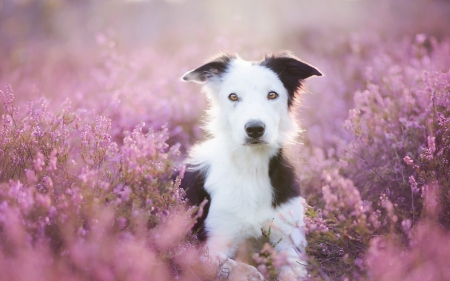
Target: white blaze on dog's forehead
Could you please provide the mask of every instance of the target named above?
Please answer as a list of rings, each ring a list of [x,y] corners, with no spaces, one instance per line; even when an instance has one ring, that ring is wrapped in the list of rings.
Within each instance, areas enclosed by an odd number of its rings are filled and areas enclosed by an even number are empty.
[[[248,61],[245,61],[240,59],[236,59],[231,62],[228,70],[224,77],[228,81],[232,80],[238,82],[243,81],[252,82],[256,84],[263,84],[268,79],[281,82],[278,77],[274,72],[269,69],[258,64],[254,64]]]
[[[245,91],[251,91],[253,90],[262,91],[263,94],[267,94],[266,91],[275,90],[281,90],[285,88],[275,72],[263,66],[247,61],[240,59],[234,59],[230,64],[227,72],[223,76],[223,83],[222,88],[225,90],[233,89]]]

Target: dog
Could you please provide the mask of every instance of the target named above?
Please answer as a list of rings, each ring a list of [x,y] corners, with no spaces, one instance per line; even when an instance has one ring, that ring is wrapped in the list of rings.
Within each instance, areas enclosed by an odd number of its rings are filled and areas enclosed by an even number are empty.
[[[203,213],[194,226],[200,241],[204,242],[211,258],[225,271],[229,272],[229,280],[265,280],[255,267],[233,260],[238,247],[248,239],[260,238],[264,229],[271,229],[270,240],[278,252],[286,256],[287,263],[280,269],[281,280],[301,280],[307,275],[306,262],[303,257],[306,245],[304,231],[304,200],[300,195],[299,186],[292,166],[286,156],[286,147],[295,142],[299,129],[293,116],[294,104],[305,79],[312,76],[323,76],[318,69],[296,58],[292,53],[283,52],[276,54],[270,54],[260,61],[246,61],[234,54],[222,53],[201,66],[188,72],[182,77],[183,81],[202,84],[210,105],[207,111],[207,120],[205,129],[210,138],[192,147],[187,159],[186,170],[181,184],[191,205],[204,204]]]

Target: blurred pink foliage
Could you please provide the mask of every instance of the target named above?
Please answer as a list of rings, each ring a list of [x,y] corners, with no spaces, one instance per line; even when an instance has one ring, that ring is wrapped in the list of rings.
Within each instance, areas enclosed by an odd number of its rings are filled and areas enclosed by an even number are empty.
[[[23,112],[14,106],[14,94],[10,86],[0,93],[4,110],[0,140],[1,166],[0,201],[0,267],[4,280],[60,280],[64,278],[72,280],[83,280],[93,278],[97,280],[129,279],[134,280],[169,280],[176,277],[194,281],[199,276],[213,276],[215,270],[199,260],[201,254],[195,246],[197,240],[189,234],[193,221],[191,216],[195,211],[184,206],[183,191],[178,188],[180,179],[174,177],[179,168],[179,145],[169,146],[166,142],[169,134],[166,128],[155,131],[150,127],[143,133],[144,123],[139,124],[132,132],[124,131],[124,137],[120,144],[111,140],[111,118],[92,115],[88,118],[82,118],[66,104],[54,114],[47,110],[45,99],[36,104],[29,102],[27,110]]]
[[[358,75],[358,89],[354,92],[353,104],[343,125],[348,133],[337,128],[330,128],[334,136],[306,133],[306,146],[299,147],[297,151],[302,159],[298,166],[304,193],[309,203],[317,209],[310,209],[307,225],[309,240],[308,254],[315,257],[311,263],[313,270],[323,278],[342,279],[396,280],[411,276],[410,280],[423,280],[433,271],[432,280],[447,280],[448,273],[438,269],[437,265],[450,257],[441,253],[436,245],[432,266],[417,256],[423,243],[447,243],[450,219],[450,133],[449,129],[450,105],[450,42],[420,34],[411,40],[404,39],[399,42],[387,42],[380,44],[376,37],[354,37],[340,46],[344,50],[350,45],[359,45],[358,51],[351,56],[337,59],[332,64],[346,65],[348,69],[366,68]],[[434,240],[427,240],[425,233],[433,231]],[[377,243],[384,243],[375,254],[372,250]],[[395,257],[402,253],[409,257],[405,260]],[[351,77],[339,77],[344,81],[353,81]],[[343,95],[332,88],[336,97]],[[322,198],[316,191],[322,189]],[[336,119],[343,118],[339,114]],[[393,260],[397,260],[394,267]],[[328,98],[333,99],[329,93]]]

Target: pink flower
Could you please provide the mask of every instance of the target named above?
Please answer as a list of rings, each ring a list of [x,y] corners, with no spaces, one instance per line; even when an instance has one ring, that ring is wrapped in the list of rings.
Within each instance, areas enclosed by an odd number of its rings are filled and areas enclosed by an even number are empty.
[[[414,162],[409,156],[405,156],[403,159],[405,163],[409,166],[411,166],[415,163]]]
[[[57,150],[55,149],[53,149],[50,155],[50,157],[48,167],[49,170],[53,170],[53,171],[57,169]]]
[[[37,171],[42,171],[43,166],[45,165],[44,156],[41,152],[38,152],[33,162],[34,164],[34,170]]]
[[[32,170],[26,169],[25,172],[27,179],[28,183],[36,183],[38,179],[36,176],[35,172]]]

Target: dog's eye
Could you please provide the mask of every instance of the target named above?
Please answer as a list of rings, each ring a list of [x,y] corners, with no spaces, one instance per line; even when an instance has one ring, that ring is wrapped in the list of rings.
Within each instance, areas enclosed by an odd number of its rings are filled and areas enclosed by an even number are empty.
[[[238,101],[239,97],[238,99],[238,96],[234,93],[231,94],[227,97],[232,101]]]
[[[272,91],[270,93],[269,91],[268,98],[269,99],[274,99],[278,97],[278,94],[276,92]]]

